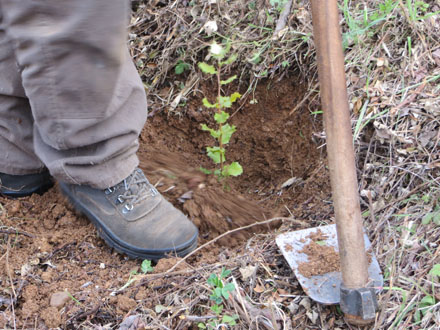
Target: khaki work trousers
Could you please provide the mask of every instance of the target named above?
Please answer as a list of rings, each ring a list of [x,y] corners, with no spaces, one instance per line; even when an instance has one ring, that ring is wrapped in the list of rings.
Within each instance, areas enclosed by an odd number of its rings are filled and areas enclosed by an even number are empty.
[[[138,163],[136,152],[138,148],[138,137],[147,117],[147,106],[144,88],[127,49],[126,41],[129,12],[129,0],[0,0],[0,172],[15,175],[37,173],[47,168],[56,179],[68,183],[89,185],[103,189],[115,185],[131,174]]]

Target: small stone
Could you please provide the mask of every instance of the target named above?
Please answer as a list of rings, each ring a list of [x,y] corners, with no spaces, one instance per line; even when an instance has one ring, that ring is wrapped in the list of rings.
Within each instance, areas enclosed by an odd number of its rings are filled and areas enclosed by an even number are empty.
[[[30,264],[26,263],[27,264],[22,265],[21,270],[20,272],[23,277],[30,273],[31,269],[32,271],[32,266]]]
[[[105,267],[106,267],[104,263],[100,263],[99,268],[101,269],[105,269]]]
[[[239,270],[242,276],[243,280],[246,280],[254,275],[257,267],[256,266],[248,265],[248,266],[240,268]]]
[[[59,309],[63,307],[69,299],[70,298],[67,292],[56,292],[51,296],[50,301],[50,305]]]

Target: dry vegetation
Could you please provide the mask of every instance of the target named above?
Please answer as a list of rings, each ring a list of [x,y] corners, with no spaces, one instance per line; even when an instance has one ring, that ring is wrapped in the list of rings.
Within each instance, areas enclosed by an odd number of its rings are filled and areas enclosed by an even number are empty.
[[[379,296],[381,309],[374,327],[381,329],[436,328],[440,326],[438,269],[440,262],[439,230],[440,220],[439,190],[440,142],[439,120],[440,108],[439,84],[440,78],[440,5],[438,1],[340,1],[350,105],[353,111],[352,119],[362,203],[366,226],[385,276],[386,286]],[[276,26],[283,8],[289,1],[186,1],[167,3],[158,1],[140,5],[132,22],[131,41],[133,52],[148,89],[153,110],[165,108],[169,111],[179,112],[178,104],[185,101],[197,87],[200,77],[195,65],[206,53],[206,46],[213,39],[230,38],[241,56],[233,69],[240,72],[240,83],[248,86],[248,101],[252,101],[252,92],[259,79],[268,77],[276,80],[286,75],[299,76],[310,84],[308,98],[318,97],[316,72],[310,10],[307,1],[293,1],[285,26],[275,33]],[[258,313],[261,317],[252,324],[262,322],[265,308],[268,314],[266,322],[270,328],[278,320],[278,326],[292,328],[329,328],[346,327],[335,309],[310,304],[297,290],[283,296],[278,289],[280,281],[290,282],[290,272],[275,270],[271,262],[277,251],[270,236],[264,243],[252,248],[253,253],[239,262],[256,266],[254,276],[238,284],[256,306],[264,307]],[[246,313],[239,313],[241,325],[245,328],[250,326]],[[209,37],[209,21],[214,21],[219,29]],[[173,72],[179,64],[185,63],[185,71],[178,75]],[[199,299],[203,294],[193,286],[187,290],[197,290]],[[316,109],[311,109],[311,114],[317,116]]]
[[[412,0],[350,1],[340,1],[349,96],[350,102],[364,222],[378,260],[384,273],[385,285],[379,295],[380,310],[374,325],[374,329],[435,329],[440,327],[440,196],[439,191],[440,145],[440,2],[436,0]],[[270,78],[276,81],[286,76],[305,81],[309,87],[305,99],[319,98],[309,1],[265,0],[245,1],[241,0],[171,1],[152,0],[136,2],[130,28],[130,48],[149,95],[150,112],[167,111],[172,115],[184,116],[184,105],[198,90],[202,76],[196,64],[208,54],[207,47],[212,40],[230,39],[240,58],[230,69],[239,75],[239,84],[248,88],[243,102],[252,102],[256,84],[262,79]],[[120,324],[98,325],[84,317],[72,325],[96,329],[118,328],[123,329],[180,329],[201,323],[206,324],[215,319],[210,298],[212,287],[206,282],[212,273],[220,274],[222,266],[233,272],[225,277],[225,283],[234,283],[235,289],[223,303],[222,315],[238,315],[236,328],[281,329],[350,329],[337,306],[322,306],[310,301],[297,283],[275,244],[275,233],[254,236],[246,243],[245,252],[236,255],[218,254],[215,262],[188,270],[177,267],[159,274],[139,275],[134,285],[159,286],[167,292],[156,297],[162,302],[156,306],[140,307]],[[286,219],[282,230],[305,225],[304,219]],[[320,109],[309,109],[311,116],[321,117]],[[283,21],[283,8],[290,5],[289,15]],[[323,132],[317,132],[324,144]],[[278,22],[282,27],[276,32]]]

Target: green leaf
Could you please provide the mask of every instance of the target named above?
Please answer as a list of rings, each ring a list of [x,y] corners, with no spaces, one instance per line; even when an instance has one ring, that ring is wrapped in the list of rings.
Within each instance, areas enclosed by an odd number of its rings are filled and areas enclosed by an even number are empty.
[[[224,286],[224,290],[231,292],[235,290],[235,285],[233,283],[229,283]]]
[[[218,103],[220,106],[220,108],[230,108],[235,101],[241,97],[241,94],[237,92],[234,92],[232,95],[228,96],[221,96],[217,98]]]
[[[222,62],[220,62],[220,65],[228,65],[233,63],[238,57],[238,55],[236,54],[232,54],[228,59]]]
[[[206,329],[206,325],[204,323],[200,322],[199,324],[198,322],[198,328],[202,329]]]
[[[217,140],[220,136],[220,131],[218,130],[213,129],[209,127],[205,124],[201,124],[201,129],[204,131],[208,131],[212,137],[216,138]]]
[[[243,173],[243,169],[241,165],[237,162],[233,162],[229,165],[224,166],[223,176],[238,176],[242,174]]]
[[[232,102],[230,97],[228,96],[219,96],[221,97],[217,97],[218,104],[220,105],[220,108],[230,108],[232,106]]]
[[[230,97],[232,103],[233,103],[242,96],[240,93],[236,92],[234,92]]]
[[[221,163],[222,159],[224,161],[226,160],[224,154],[225,154],[225,150],[226,149],[215,146],[217,147],[206,147],[208,157],[210,157],[213,161],[216,165],[217,164]]]
[[[440,276],[440,264],[435,264],[431,270],[430,270],[429,274],[433,276]]]
[[[432,213],[427,213],[422,219],[422,224],[424,225],[428,225],[432,220],[434,216],[434,213],[430,212]]]
[[[235,321],[237,317],[233,317],[228,315],[224,315],[222,318],[222,323],[225,323],[231,326],[236,325],[236,321]]]
[[[189,64],[186,63],[181,60],[180,59],[177,63],[177,65],[175,67],[175,73],[179,75],[180,74],[182,74],[185,70],[189,69]]]
[[[219,124],[223,124],[224,123],[228,120],[229,116],[228,112],[222,111],[219,113],[215,113],[214,116],[215,121]]]
[[[230,275],[231,274],[231,270],[228,270],[223,267],[222,267],[221,271],[220,278],[223,279]]]
[[[254,64],[258,64],[261,60],[260,54],[259,52],[255,52],[252,56],[252,57],[249,61],[253,63]]]
[[[232,317],[228,315],[224,315],[222,318],[222,323],[228,323],[234,321],[234,317],[233,319]]]
[[[199,167],[199,170],[205,174],[209,175],[212,174],[212,171],[202,167]]]
[[[220,282],[220,280],[216,274],[211,274],[208,279],[207,282],[210,285],[214,287],[217,287],[219,282]]]
[[[198,66],[202,71],[203,72],[209,74],[216,74],[217,72],[214,66],[208,64],[204,62],[200,62],[199,61]]]
[[[232,135],[236,130],[236,127],[233,125],[226,124],[220,127],[220,128],[222,144],[228,144]]]
[[[433,221],[436,225],[440,225],[440,211],[436,211],[435,213],[434,211]]]
[[[227,291],[224,287],[221,292],[222,292],[222,296],[226,299],[229,299],[229,294],[228,289]]]
[[[151,260],[146,260],[148,259],[144,260],[143,261],[141,265],[141,270],[143,273],[152,272],[154,269],[151,264]]]
[[[316,245],[317,244],[321,246],[324,246],[326,243],[326,241],[316,241]]]
[[[219,305],[215,304],[216,305],[213,305],[210,309],[215,313],[218,315],[222,312],[223,308],[223,305]]]
[[[206,97],[204,98],[203,98],[202,102],[205,107],[209,108],[213,108],[218,106],[218,103],[212,104],[210,103]]]
[[[422,314],[425,315],[427,311],[428,310],[423,308],[428,307],[435,305],[436,301],[435,298],[429,295],[428,295],[421,299],[421,300],[418,307],[419,307],[419,310],[421,310]]]
[[[414,314],[414,319],[416,323],[417,321],[417,323],[421,321],[421,315],[420,310],[417,309]]]
[[[223,289],[218,287],[214,289],[213,294],[215,297],[221,297],[222,290]]]
[[[232,76],[226,80],[221,80],[220,83],[221,85],[225,85],[230,83],[236,79],[237,77],[237,75],[233,75],[235,76]]]
[[[213,300],[216,304],[220,304],[222,301],[222,289],[220,288],[215,288],[212,295],[210,296],[210,300]]]

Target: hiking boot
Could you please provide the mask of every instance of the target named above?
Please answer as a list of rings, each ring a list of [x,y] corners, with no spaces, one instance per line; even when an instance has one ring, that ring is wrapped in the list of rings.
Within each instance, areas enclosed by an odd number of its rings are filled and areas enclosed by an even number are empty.
[[[88,217],[97,228],[99,234],[112,248],[133,258],[157,260],[168,255],[181,257],[195,249],[197,245],[198,230],[190,220],[165,199],[147,179],[141,169],[135,169],[130,176],[115,186],[104,190],[96,189],[88,186],[60,183],[61,190],[69,199],[76,209]]]
[[[48,171],[47,170],[41,173],[22,175],[11,175],[3,173],[0,173],[0,194],[2,194],[11,197],[22,197],[32,195],[33,193],[37,193],[41,194],[48,190],[49,188],[53,186],[53,181]]]

